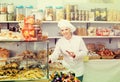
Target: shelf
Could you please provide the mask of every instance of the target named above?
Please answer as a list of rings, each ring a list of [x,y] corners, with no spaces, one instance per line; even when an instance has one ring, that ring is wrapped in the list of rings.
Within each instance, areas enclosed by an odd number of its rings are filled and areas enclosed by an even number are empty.
[[[0,23],[19,23],[24,21],[0,21]]]
[[[81,36],[79,37],[86,38],[120,38],[120,36]],[[50,39],[58,39],[62,37],[60,36],[56,36],[52,37],[47,37]]]
[[[87,38],[120,38],[120,36],[82,36],[80,37]]]
[[[69,21],[72,23],[109,23],[107,24],[114,23],[120,23],[120,21]],[[43,25],[45,23],[57,23],[59,21],[42,21]]]
[[[105,23],[109,24],[114,23],[120,23],[120,21],[89,21],[89,23]]]
[[[107,24],[112,23],[120,23],[120,21],[69,21],[72,23],[109,23]],[[0,21],[0,23],[17,23],[22,22],[24,21]],[[42,21],[43,25],[45,23],[58,23],[58,21]]]

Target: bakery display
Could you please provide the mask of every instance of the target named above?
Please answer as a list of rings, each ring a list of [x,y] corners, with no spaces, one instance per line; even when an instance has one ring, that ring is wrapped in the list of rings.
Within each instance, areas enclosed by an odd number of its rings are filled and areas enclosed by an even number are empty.
[[[21,33],[17,32],[10,31],[6,29],[2,29],[0,33],[0,40],[23,40],[24,39]]]
[[[0,63],[0,81],[17,80],[39,80],[45,78],[47,79],[47,69],[48,71],[47,61],[46,56],[47,58],[47,51],[45,50],[41,50],[43,49],[36,51],[34,49],[26,48],[26,50],[24,50],[24,48],[18,53],[19,52],[15,53],[16,50],[17,52],[17,48],[12,50],[10,50],[6,48],[0,47],[0,60],[1,58]],[[12,44],[13,49],[16,46],[14,42],[14,47]],[[43,58],[45,62],[44,64],[43,62]],[[21,45],[17,46],[18,47]],[[17,45],[17,42],[16,43]],[[5,62],[2,62],[3,61]]]

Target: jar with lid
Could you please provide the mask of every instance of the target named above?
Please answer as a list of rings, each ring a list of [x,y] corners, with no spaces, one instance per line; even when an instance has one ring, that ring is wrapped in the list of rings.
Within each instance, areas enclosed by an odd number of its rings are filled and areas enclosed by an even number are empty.
[[[25,15],[24,14],[24,6],[20,5],[18,6],[16,6],[16,19],[17,21],[24,20]]]
[[[0,16],[0,21],[7,21],[7,14],[5,13],[1,13]]]
[[[7,13],[14,13],[14,4],[13,3],[9,3],[7,6]]]
[[[7,13],[7,4],[5,3],[1,3],[1,10],[0,8],[1,12],[2,13]]]
[[[44,20],[44,14],[42,9],[33,9],[32,12],[33,17],[34,15],[35,20]]]
[[[10,21],[14,21],[15,15],[14,17],[14,13],[8,13],[7,16],[7,20]]]
[[[57,6],[56,9],[56,21],[59,21],[60,19],[64,19],[64,11],[62,6]]]
[[[27,17],[31,15],[32,14],[33,6],[31,4],[30,6],[26,6],[25,11],[25,17]]]
[[[51,6],[46,6],[45,13],[45,20],[49,21],[53,21],[54,12],[53,11],[53,7]]]
[[[40,25],[33,25],[35,30],[35,37],[37,40],[41,40],[42,38],[42,30]]]

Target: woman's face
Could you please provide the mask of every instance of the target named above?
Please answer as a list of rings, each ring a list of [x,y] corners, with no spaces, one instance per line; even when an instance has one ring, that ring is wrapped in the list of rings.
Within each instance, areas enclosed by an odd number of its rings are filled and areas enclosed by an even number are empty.
[[[63,37],[68,38],[72,37],[71,36],[71,29],[69,28],[62,28],[64,29],[60,29],[62,30],[60,31],[63,36]]]

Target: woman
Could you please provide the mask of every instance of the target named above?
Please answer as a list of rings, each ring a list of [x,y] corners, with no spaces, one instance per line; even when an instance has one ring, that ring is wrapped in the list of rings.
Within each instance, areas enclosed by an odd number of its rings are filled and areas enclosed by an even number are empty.
[[[62,20],[58,22],[58,26],[60,29],[60,31],[63,37],[58,40],[55,47],[54,52],[50,55],[49,59],[50,63],[55,62],[58,58],[60,53],[64,54],[63,55],[63,60],[62,64],[71,71],[75,73],[76,77],[77,77],[82,81],[84,69],[83,60],[84,56],[87,55],[87,51],[88,51],[84,42],[82,38],[78,36],[74,35],[73,36],[73,32],[77,29],[68,21],[66,20]]]

